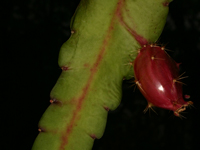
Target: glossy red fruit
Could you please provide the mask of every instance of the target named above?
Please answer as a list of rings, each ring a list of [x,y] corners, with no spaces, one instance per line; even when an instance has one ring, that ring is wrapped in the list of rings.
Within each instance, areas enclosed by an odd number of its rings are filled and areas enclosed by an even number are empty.
[[[179,64],[178,64],[170,57],[168,55],[164,50],[164,48],[156,45],[144,45],[144,47],[140,49],[139,53],[134,62],[134,67],[135,81],[140,90],[149,103],[147,107],[155,106],[166,109],[174,111],[175,116],[180,116],[180,112],[184,111],[188,105],[193,104],[190,100],[189,102],[184,101],[182,91],[182,84],[180,80],[181,76],[179,76]]]

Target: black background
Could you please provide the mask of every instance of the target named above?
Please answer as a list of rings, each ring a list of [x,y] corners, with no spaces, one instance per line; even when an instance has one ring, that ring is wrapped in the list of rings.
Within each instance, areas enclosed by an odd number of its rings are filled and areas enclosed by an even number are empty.
[[[38,133],[37,128],[37,124],[44,111],[49,105],[49,94],[59,76],[61,70],[57,64],[57,60],[60,47],[70,37],[70,31],[69,27],[70,19],[74,12],[80,0],[63,1],[65,0],[19,0],[17,1],[3,1],[0,6],[1,12],[1,37],[3,38],[0,43],[2,65],[1,98],[1,126],[1,150],[7,150],[14,149],[27,150],[31,149],[33,143]],[[137,88],[134,93],[128,80],[123,83],[123,96],[122,103],[115,111],[109,112],[108,121],[104,136],[99,140],[95,140],[93,150],[147,150],[152,149],[156,150],[165,149],[188,150],[195,149],[199,149],[200,121],[199,117],[200,99],[200,74],[199,70],[200,60],[200,0],[174,0],[170,5],[170,11],[165,28],[160,38],[160,43],[167,44],[167,48],[174,51],[167,52],[178,62],[181,62],[180,72],[186,72],[185,75],[190,77],[183,80],[188,86],[183,86],[184,94],[189,94],[194,104],[195,108],[189,109],[183,115],[188,119],[181,119],[173,116],[172,112],[155,108],[157,115],[153,112],[142,114],[147,103]]]

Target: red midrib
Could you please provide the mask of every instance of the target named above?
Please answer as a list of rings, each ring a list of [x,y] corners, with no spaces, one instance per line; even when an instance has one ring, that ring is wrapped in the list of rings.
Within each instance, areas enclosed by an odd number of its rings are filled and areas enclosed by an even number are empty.
[[[76,121],[77,121],[77,116],[78,114],[81,110],[81,108],[87,94],[88,94],[90,86],[95,75],[102,60],[103,56],[105,53],[106,48],[111,37],[111,34],[114,28],[115,22],[115,21],[118,17],[122,25],[125,25],[123,22],[121,14],[122,7],[125,0],[118,0],[118,2],[110,24],[106,35],[101,47],[97,58],[95,62],[90,70],[90,72],[91,72],[88,80],[86,84],[80,97],[78,98],[77,99],[77,105],[74,111],[71,119],[69,123],[66,128],[66,131],[63,133],[62,138],[61,144],[59,150],[64,150],[66,145],[68,144],[68,140]],[[134,32],[136,33],[132,36],[137,35],[136,32]],[[124,27],[128,28],[126,26]],[[128,32],[130,30],[129,28]],[[138,42],[140,42],[139,40]],[[74,101],[74,98],[73,99]]]

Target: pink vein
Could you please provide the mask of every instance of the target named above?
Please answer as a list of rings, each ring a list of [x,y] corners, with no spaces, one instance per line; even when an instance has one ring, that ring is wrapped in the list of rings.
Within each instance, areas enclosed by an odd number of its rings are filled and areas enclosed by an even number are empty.
[[[148,43],[148,42],[145,38],[140,35],[134,30],[133,29],[132,27],[131,29],[123,19],[122,12],[120,11],[122,11],[121,9],[118,13],[118,16],[117,14],[120,24],[121,22],[121,25],[125,27],[128,32],[134,37],[137,42],[138,40],[138,43],[142,46]],[[128,17],[131,19],[132,19],[130,16]]]
[[[85,99],[85,98],[89,91],[89,88],[96,72],[97,72],[99,65],[100,64],[104,54],[110,38],[111,36],[111,34],[114,28],[114,22],[120,11],[121,11],[122,5],[125,0],[119,0],[117,4],[115,12],[112,18],[111,22],[104,40],[97,58],[90,71],[91,71],[89,78],[85,86],[81,95],[78,99],[78,103],[73,113],[73,115],[70,121],[68,126],[66,127],[66,131],[63,133],[62,138],[61,144],[59,149],[62,150],[64,150],[65,146],[67,145],[69,136],[72,131],[73,128],[77,119],[78,113],[81,110],[82,104]]]

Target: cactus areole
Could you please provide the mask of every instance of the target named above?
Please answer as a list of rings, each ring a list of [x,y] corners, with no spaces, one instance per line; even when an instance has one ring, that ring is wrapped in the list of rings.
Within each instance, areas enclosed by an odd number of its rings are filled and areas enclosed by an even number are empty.
[[[136,83],[144,97],[147,99],[148,103],[147,109],[152,106],[156,106],[162,108],[174,111],[174,115],[176,116],[180,116],[180,112],[184,111],[188,105],[190,105],[193,103],[190,101],[188,102],[184,101],[182,93],[182,82],[179,80],[184,77],[181,76],[183,75],[179,75],[179,64],[174,61],[166,52],[164,48],[153,44],[149,44],[151,45],[145,45],[139,50],[139,54],[138,55],[134,61],[134,67],[135,79]]]

